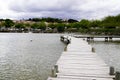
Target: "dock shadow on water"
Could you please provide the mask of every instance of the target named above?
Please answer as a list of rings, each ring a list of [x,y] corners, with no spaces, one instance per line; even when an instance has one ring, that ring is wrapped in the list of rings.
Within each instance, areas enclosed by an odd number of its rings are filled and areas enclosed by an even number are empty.
[[[56,62],[59,57],[60,57],[61,53],[64,49],[65,45],[59,40],[60,34],[40,34],[16,33],[0,33],[0,80],[46,80],[50,73],[52,67]]]
[[[119,64],[120,60],[120,40],[116,40],[111,42],[97,41],[94,41],[90,43],[94,48],[95,46],[96,53],[101,56],[101,57],[109,66],[113,66],[114,67],[116,71],[120,71],[120,62]]]

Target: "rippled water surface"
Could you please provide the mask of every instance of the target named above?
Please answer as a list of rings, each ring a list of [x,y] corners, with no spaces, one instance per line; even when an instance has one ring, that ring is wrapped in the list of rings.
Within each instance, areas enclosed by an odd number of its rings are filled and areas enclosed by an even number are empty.
[[[23,33],[0,33],[0,80],[46,80],[48,76],[49,74],[50,76],[50,71],[53,65],[54,65],[61,54],[65,45],[59,40],[60,34],[41,34]]]
[[[41,34],[23,33],[0,33],[0,80],[46,80],[50,73],[52,67],[56,62],[60,56],[65,46],[59,39],[60,39],[60,34]],[[114,66],[117,71],[120,71],[120,40],[116,42],[117,41],[109,42],[105,42],[102,40],[96,40],[90,44],[95,47],[96,51],[97,54],[110,66]]]
[[[111,42],[98,41],[92,42],[91,45],[95,47],[96,51],[97,54],[110,66],[114,66],[116,70],[116,71],[120,71],[120,40]]]

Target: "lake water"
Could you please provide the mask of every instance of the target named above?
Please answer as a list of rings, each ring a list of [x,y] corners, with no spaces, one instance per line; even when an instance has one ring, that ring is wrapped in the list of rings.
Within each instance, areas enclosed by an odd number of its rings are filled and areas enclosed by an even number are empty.
[[[60,41],[60,34],[41,34],[23,33],[0,33],[0,80],[46,80],[48,76],[50,73],[52,67],[56,62],[60,56],[62,51],[64,50],[65,45],[61,42]]]
[[[116,71],[120,71],[120,40],[118,39],[114,39],[114,41],[112,42],[104,42],[104,40],[98,40],[94,42],[91,43],[91,45],[95,48],[96,52],[105,62],[106,63],[110,66],[113,66],[114,67]]]
[[[62,34],[41,34],[23,33],[0,33],[0,80],[46,80],[50,73],[52,67],[56,62],[60,56],[64,49],[65,45],[61,42],[60,41],[60,35]],[[120,42],[105,42],[102,40],[98,41],[96,39],[95,42],[92,42],[91,45],[95,47],[96,51],[97,54],[110,66],[114,66],[116,70],[120,71]]]

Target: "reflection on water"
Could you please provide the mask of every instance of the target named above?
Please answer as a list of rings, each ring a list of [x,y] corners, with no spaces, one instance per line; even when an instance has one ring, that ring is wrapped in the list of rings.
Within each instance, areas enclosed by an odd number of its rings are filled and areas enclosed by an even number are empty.
[[[50,74],[50,70],[52,67],[56,62],[60,55],[63,50],[64,46],[64,44],[60,42],[59,37],[61,36],[58,34],[40,34],[16,33],[1,33],[0,36],[0,80],[46,80],[49,74]]]
[[[99,41],[101,40],[93,42],[90,44],[95,47],[96,51],[97,54],[100,55],[103,60],[110,66],[114,66],[117,71],[120,71],[120,41],[116,39],[118,41],[109,42]]]

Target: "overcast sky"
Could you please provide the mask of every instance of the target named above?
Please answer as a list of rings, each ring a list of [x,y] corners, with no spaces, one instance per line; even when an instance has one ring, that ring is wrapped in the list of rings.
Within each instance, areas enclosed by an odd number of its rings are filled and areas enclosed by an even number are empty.
[[[115,15],[120,14],[120,0],[0,0],[0,18],[4,18],[17,19],[29,18],[38,17],[54,17],[66,19],[69,18],[78,19],[76,20],[85,19],[100,19],[106,16],[111,15]]]

